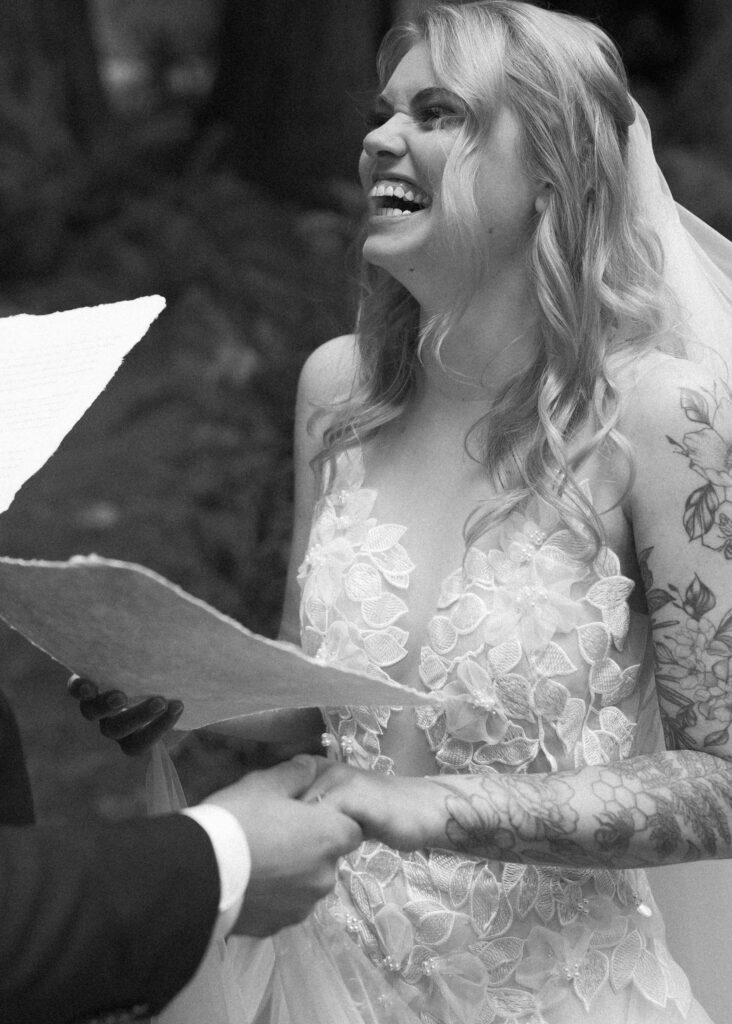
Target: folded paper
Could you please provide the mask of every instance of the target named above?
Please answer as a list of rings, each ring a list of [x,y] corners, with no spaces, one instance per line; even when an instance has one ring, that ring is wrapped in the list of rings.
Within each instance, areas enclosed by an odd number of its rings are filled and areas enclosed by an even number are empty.
[[[391,681],[348,671],[304,655],[296,646],[261,637],[144,567],[118,561],[78,556],[66,562],[28,561],[0,557],[0,618],[70,670],[95,681],[102,688],[120,688],[131,698],[152,694],[180,698],[186,706],[178,727],[190,729],[270,709],[314,706],[367,705],[405,706],[432,703],[438,698]]]

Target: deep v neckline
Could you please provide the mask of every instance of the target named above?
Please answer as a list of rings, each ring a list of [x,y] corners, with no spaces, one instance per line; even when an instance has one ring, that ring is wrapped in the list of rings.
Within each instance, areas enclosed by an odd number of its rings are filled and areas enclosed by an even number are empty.
[[[584,564],[551,542],[551,538],[529,516],[514,514],[493,543],[485,549],[474,544],[466,550],[464,560],[439,579],[435,604],[422,618],[418,648],[408,646],[417,634],[417,622],[411,622],[409,630],[398,627],[401,656],[390,663],[389,668],[410,658],[416,670],[414,679],[402,679],[409,685],[423,685],[430,689],[434,673],[433,659],[450,659],[457,645],[463,646],[484,620],[493,615],[495,622],[487,631],[489,645],[505,648],[514,642],[509,630],[516,628],[527,651],[550,639],[566,619],[567,606],[573,603],[569,595],[570,584],[586,576],[588,571]],[[356,445],[338,455],[332,488],[325,498],[332,503],[335,516],[339,518],[339,509],[347,509],[350,498],[359,507],[368,508],[368,522],[381,538],[391,538],[409,570],[394,581],[386,572],[385,578],[406,597],[410,590],[411,575],[416,566],[402,540],[409,530],[404,524],[382,520],[372,514],[379,495],[379,489],[366,483],[366,470],[361,445]],[[410,615],[410,605],[395,593],[402,609],[391,625]],[[487,644],[481,637],[461,655],[466,659]],[[617,563],[617,558],[608,550],[608,557]],[[567,544],[567,530],[561,534]]]
[[[537,639],[554,633],[551,622],[558,626],[563,618],[553,613],[549,599],[562,603],[569,599],[565,581],[578,582],[589,577],[607,581],[608,596],[597,597],[604,619],[610,624],[613,641],[622,646],[628,627],[627,597],[635,584],[620,572],[620,560],[612,548],[604,547],[591,565],[578,558],[576,539],[556,522],[543,522],[540,510],[531,507],[523,512],[513,512],[487,546],[471,545],[465,552],[464,561],[445,574],[439,581],[435,608],[424,619],[420,648],[437,646],[445,654],[445,610],[462,602],[473,606],[472,613],[458,614],[455,628],[462,635],[475,617],[475,590],[484,597],[506,591],[515,605],[513,618],[518,621],[522,612],[529,618],[537,614],[531,610],[544,605],[550,620],[549,628],[531,630]],[[362,446],[357,444],[338,454],[331,487],[323,500],[331,500],[335,511],[350,497],[364,497],[372,527],[389,535],[398,537],[399,547],[410,569],[393,585],[406,594],[410,591],[410,576],[416,566],[401,539],[410,531],[404,524],[385,521],[371,514],[379,496],[379,488],[366,484],[366,470]],[[404,644],[415,635],[415,627],[405,633]],[[538,583],[526,582],[527,577],[538,577]]]
[[[404,660],[410,657],[419,660],[420,653],[424,649],[435,621],[439,619],[447,597],[451,595],[455,599],[455,582],[464,576],[464,561],[439,578],[436,589],[437,597],[432,609],[424,616],[418,650],[407,646],[417,633],[416,623],[408,630],[403,630],[406,634]],[[339,454],[337,463],[335,482],[337,483],[344,469],[348,482],[346,487],[338,489],[344,495],[368,494],[372,512],[379,500],[380,489],[366,482],[366,467],[363,446],[359,443]],[[408,578],[402,592],[408,597],[411,590],[411,574],[418,566],[411,556],[409,545],[402,542],[409,539],[410,527],[402,523],[372,515],[370,518],[377,529],[399,532],[399,543],[410,566]],[[469,560],[472,552],[478,556],[480,549],[474,546],[465,551],[465,563]],[[404,614],[408,616],[410,608],[405,601]],[[408,684],[413,686],[419,679]]]

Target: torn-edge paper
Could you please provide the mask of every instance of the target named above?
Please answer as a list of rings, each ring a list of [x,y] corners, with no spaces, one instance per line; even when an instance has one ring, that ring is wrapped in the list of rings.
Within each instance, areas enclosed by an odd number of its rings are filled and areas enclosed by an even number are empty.
[[[436,703],[436,696],[389,681],[352,672],[307,656],[295,646],[261,637],[145,567],[95,556],[78,556],[66,562],[29,561],[0,557],[0,617],[69,670],[94,681],[102,689],[119,688],[131,698],[154,694],[181,699],[186,707],[177,727],[191,729],[266,710],[315,706],[403,706]]]
[[[165,300],[158,295],[43,315],[21,314],[0,319],[0,512],[5,511],[22,485],[47,462],[65,436],[103,390],[119,367],[125,355],[136,345],[165,306]]]

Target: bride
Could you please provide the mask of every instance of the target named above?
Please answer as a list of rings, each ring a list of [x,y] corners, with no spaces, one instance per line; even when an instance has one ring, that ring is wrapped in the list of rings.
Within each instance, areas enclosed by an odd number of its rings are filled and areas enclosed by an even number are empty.
[[[671,202],[656,167],[644,118],[629,96],[620,57],[603,32],[582,20],[513,0],[430,5],[417,22],[391,31],[380,53],[381,89],[359,167],[370,210],[363,245],[363,293],[355,336],[334,339],[311,355],[301,375],[296,426],[296,521],[283,631],[316,657],[436,693],[441,700],[428,710],[375,707],[326,708],[322,742],[330,762],[307,799],[327,801],[357,819],[369,839],[341,863],[335,891],[303,929],[309,957],[330,967],[305,979],[319,1020],[449,1024],[698,1024],[709,1021],[668,949],[645,867],[732,856],[732,577],[732,400],[722,356],[730,310],[711,282],[717,272],[689,232],[715,247],[719,240]],[[295,930],[280,939],[279,998],[265,999],[259,1020],[302,1021],[303,973]],[[257,737],[295,740],[305,720],[275,713]]]

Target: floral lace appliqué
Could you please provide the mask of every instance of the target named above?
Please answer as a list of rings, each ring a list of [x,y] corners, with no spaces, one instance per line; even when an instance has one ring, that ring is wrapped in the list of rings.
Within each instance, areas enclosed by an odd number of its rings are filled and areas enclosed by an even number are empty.
[[[409,609],[399,592],[406,592],[414,566],[400,542],[406,528],[390,524],[378,524],[371,514],[376,500],[376,491],[362,487],[363,473],[361,463],[341,458],[333,489],[322,499],[316,511],[307,554],[298,576],[302,591],[301,610],[303,650],[310,655],[371,676],[388,678],[387,669],[405,657],[408,633],[397,624]],[[381,755],[379,739],[390,718],[390,708],[334,708],[335,737],[343,754],[356,766],[393,774],[393,761]]]
[[[552,770],[611,761],[629,754],[635,723],[616,705],[635,691],[638,664],[621,667],[611,655],[623,648],[630,620],[626,600],[633,584],[620,574],[617,556],[605,549],[590,567],[572,555],[573,537],[560,529],[549,535],[528,518],[514,515],[502,532],[501,546],[485,552],[475,548],[468,552],[464,566],[451,575],[442,587],[438,609],[421,652],[420,676],[424,686],[448,696],[447,706],[420,709],[416,715],[443,772]]]

